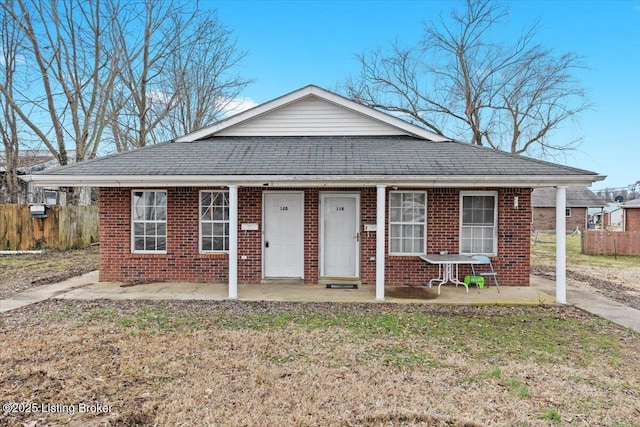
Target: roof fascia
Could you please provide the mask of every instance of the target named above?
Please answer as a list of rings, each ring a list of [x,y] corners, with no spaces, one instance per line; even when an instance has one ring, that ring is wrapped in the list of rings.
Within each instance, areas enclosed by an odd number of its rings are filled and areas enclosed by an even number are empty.
[[[195,186],[200,187],[228,185],[278,187],[365,187],[379,185],[411,187],[495,187],[530,188],[575,185],[588,185],[605,178],[599,175],[565,176],[491,176],[479,175],[451,176],[431,176],[375,175],[366,176],[338,175],[248,175],[226,176],[202,175],[179,175],[175,176],[165,175],[136,175],[98,176],[86,175],[82,176],[70,175],[30,175],[24,179],[40,186],[54,185],[58,186],[139,187]]]
[[[314,96],[342,107],[395,127],[411,135],[433,141],[450,141],[450,139],[398,118],[363,105],[314,85],[310,85],[242,112],[209,126],[175,139],[174,142],[191,142],[212,136],[221,131],[277,109],[310,96]]]

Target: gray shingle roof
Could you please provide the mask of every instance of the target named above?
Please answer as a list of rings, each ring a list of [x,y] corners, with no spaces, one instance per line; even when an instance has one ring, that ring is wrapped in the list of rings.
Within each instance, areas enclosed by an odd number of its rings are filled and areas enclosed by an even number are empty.
[[[566,207],[603,207],[607,205],[607,202],[596,195],[586,187],[568,187],[566,193]],[[556,190],[553,188],[538,188],[533,190],[531,203],[533,207],[555,207],[556,203]]]
[[[239,175],[306,175],[329,176],[334,175],[357,176],[377,175],[420,176],[430,177],[460,175],[507,176],[573,176],[598,175],[593,172],[514,155],[500,151],[456,142],[433,142],[407,136],[402,137],[373,137],[365,136],[351,137],[306,136],[302,137],[216,137],[190,143],[168,142],[124,153],[117,154],[47,171],[46,175],[96,176],[131,175],[149,176],[158,175],[208,175],[212,176]]]

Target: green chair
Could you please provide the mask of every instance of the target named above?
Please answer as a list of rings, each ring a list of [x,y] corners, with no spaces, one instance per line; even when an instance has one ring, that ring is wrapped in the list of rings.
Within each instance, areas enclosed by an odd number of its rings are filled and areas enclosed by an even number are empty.
[[[484,283],[484,278],[481,276],[465,276],[464,281],[465,285],[468,287],[473,284],[475,284],[478,289],[480,289],[484,288],[485,284]]]

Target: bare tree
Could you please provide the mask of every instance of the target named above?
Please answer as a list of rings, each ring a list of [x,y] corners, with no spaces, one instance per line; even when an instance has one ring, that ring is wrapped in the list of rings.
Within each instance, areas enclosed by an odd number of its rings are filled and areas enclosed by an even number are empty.
[[[220,23],[215,12],[204,12],[189,4],[145,0],[142,14],[132,9],[127,16],[116,21],[118,28],[114,32],[123,51],[118,80],[111,105],[118,118],[112,124],[112,131],[117,150],[122,151],[163,141],[199,128],[218,118],[224,107],[246,87],[250,81],[232,72],[246,54],[237,50],[236,41],[231,36],[231,32]],[[139,36],[131,37],[138,32]]]
[[[110,121],[108,108],[109,95],[113,89],[119,61],[117,46],[108,45],[107,24],[117,17],[116,7],[106,9],[100,0],[88,2],[81,0],[46,1],[42,0],[15,0],[2,4],[3,10],[17,25],[25,39],[25,59],[19,70],[23,85],[20,91],[11,92],[5,85],[0,84],[0,91],[17,116],[56,158],[61,165],[67,165],[71,160],[82,161],[96,156],[105,128]],[[89,203],[90,194],[87,189],[80,195],[82,204]],[[69,159],[69,148],[75,149],[75,159]]]
[[[0,135],[2,139],[4,150],[2,158],[4,165],[4,174],[0,185],[0,189],[4,189],[4,196],[0,190],[0,203],[18,203],[18,172],[20,153],[18,122],[15,111],[11,107],[5,97],[0,97]],[[22,41],[20,34],[14,22],[3,9],[0,9],[0,64],[0,84],[10,93],[14,93],[14,79]]]
[[[558,56],[551,50],[534,42],[538,29],[537,21],[512,43],[496,41],[493,31],[503,24],[508,15],[508,9],[489,0],[467,0],[461,11],[454,10],[448,19],[440,18],[439,22],[424,24],[424,36],[417,45],[405,49],[397,40],[391,44],[391,51],[387,53],[380,49],[358,56],[361,67],[360,75],[347,80],[345,87],[348,96],[375,108],[402,115],[439,134],[445,133],[476,145],[485,145],[519,154],[523,153],[548,155],[575,148],[580,140],[551,142],[552,133],[564,122],[590,107],[584,90],[573,73],[584,67],[579,56],[569,53]]]
[[[171,88],[180,94],[163,127],[169,136],[183,135],[194,131],[221,119],[228,111],[232,102],[237,99],[242,91],[252,81],[234,71],[247,54],[237,48],[237,41],[232,35],[231,31],[225,28],[215,13],[200,17],[196,20],[194,28],[206,29],[206,31],[196,31],[190,39],[185,41],[182,49],[177,49],[171,59],[168,72],[171,77]]]

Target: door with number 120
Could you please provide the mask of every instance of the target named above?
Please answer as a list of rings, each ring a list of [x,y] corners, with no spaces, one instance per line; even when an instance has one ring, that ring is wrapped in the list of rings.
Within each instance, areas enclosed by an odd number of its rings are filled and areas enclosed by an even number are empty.
[[[263,250],[264,278],[303,278],[304,274],[304,236],[303,208],[304,194],[300,192],[264,192],[264,223]]]

